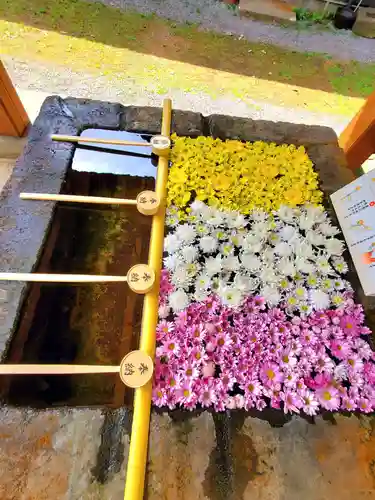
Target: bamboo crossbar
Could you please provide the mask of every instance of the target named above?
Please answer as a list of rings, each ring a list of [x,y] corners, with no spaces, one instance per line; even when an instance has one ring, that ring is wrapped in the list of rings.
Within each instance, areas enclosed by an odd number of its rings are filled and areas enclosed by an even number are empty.
[[[75,374],[85,374],[108,373],[119,373],[121,366],[91,365],[56,364],[0,364],[0,375],[52,375]]]
[[[0,281],[16,281],[35,282],[58,283],[94,283],[117,282],[127,282],[127,276],[94,275],[70,274],[59,274],[37,273],[24,273],[0,272]]]
[[[99,144],[115,145],[124,146],[131,146],[148,147],[152,147],[150,143],[146,143],[137,141],[131,141],[111,139],[107,139],[91,138],[79,136],[59,135],[51,135],[51,139],[55,141],[72,142],[77,142]]]
[[[67,202],[80,203],[101,204],[120,205],[137,205],[137,200],[133,199],[116,198],[108,197],[85,196],[75,195],[54,194],[48,193],[20,193],[20,198],[26,200],[51,201]]]

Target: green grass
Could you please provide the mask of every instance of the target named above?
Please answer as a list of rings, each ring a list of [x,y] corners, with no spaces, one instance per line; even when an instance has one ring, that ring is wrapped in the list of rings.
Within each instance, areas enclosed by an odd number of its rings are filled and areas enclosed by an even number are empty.
[[[374,76],[373,65],[365,66],[355,62],[351,62],[350,67],[343,67],[343,65],[337,63],[329,67],[328,71],[330,82],[335,92],[339,94],[345,94],[350,89],[355,95],[368,96],[374,88]]]
[[[331,100],[335,101],[334,94],[364,99],[373,90],[375,78],[375,65],[334,60],[330,56],[313,53],[301,53],[266,44],[252,43],[229,36],[199,30],[197,25],[187,23],[179,24],[150,15],[141,14],[133,11],[122,11],[96,3],[89,3],[83,0],[51,0],[47,3],[43,0],[0,0],[0,52],[27,60],[43,60],[60,64],[69,64],[75,70],[99,70],[109,78],[118,79],[120,72],[138,78],[142,85],[153,85],[156,92],[161,93],[175,87],[186,91],[190,88],[218,95],[227,92],[245,100],[251,98],[289,106],[303,106],[316,111],[326,108],[327,96],[320,93],[312,94],[311,89],[332,94]],[[343,114],[350,113],[359,105],[355,103]],[[298,98],[291,85],[298,87]],[[288,86],[271,86],[272,82]],[[337,106],[342,107],[342,98]]]

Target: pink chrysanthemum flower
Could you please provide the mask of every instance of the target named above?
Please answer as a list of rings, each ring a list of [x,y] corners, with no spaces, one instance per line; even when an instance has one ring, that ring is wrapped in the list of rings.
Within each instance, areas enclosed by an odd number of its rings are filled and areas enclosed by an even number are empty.
[[[163,342],[162,346],[162,350],[163,354],[169,357],[173,355],[177,356],[180,350],[180,345],[179,347],[178,339],[172,337],[172,338],[167,339]]]
[[[302,409],[307,415],[312,416],[316,415],[318,412],[319,408],[319,404],[315,397],[313,392],[305,388],[300,391],[299,394],[301,398],[302,402]]]
[[[362,359],[360,358],[358,354],[354,353],[350,353],[348,357],[344,359],[344,361],[347,365],[349,373],[352,372],[356,373],[364,371],[363,370],[364,364]]]
[[[369,413],[373,411],[373,405],[372,405],[370,400],[365,398],[360,398],[358,402],[358,409],[363,412],[365,413]]]
[[[205,385],[207,386],[201,386],[200,390],[198,392],[198,402],[205,408],[214,405],[216,402],[216,396],[214,388],[210,385]]]
[[[346,314],[341,317],[340,322],[340,326],[344,333],[351,336],[356,336],[358,333],[359,324],[358,320],[354,315],[350,315]]]
[[[344,340],[333,340],[330,344],[330,348],[333,355],[339,359],[341,359],[341,360],[346,358],[350,355],[351,351],[351,347],[350,347],[349,343]]]
[[[157,336],[158,340],[162,340],[165,336],[173,332],[174,328],[174,323],[170,321],[163,320],[158,324],[157,329]]]
[[[340,407],[340,403],[341,403],[338,390],[332,386],[328,386],[321,388],[317,389],[316,396],[319,402],[324,409],[332,411],[336,410]]]
[[[283,349],[280,354],[279,362],[281,367],[284,369],[290,369],[296,365],[297,363],[297,359],[293,354],[289,348],[285,349]]]
[[[245,394],[255,398],[257,396],[261,395],[262,393],[262,387],[260,381],[256,378],[251,378],[247,380],[246,380],[242,386],[245,392]]]
[[[284,403],[284,413],[299,413],[300,409],[302,405],[302,401],[300,397],[296,392],[288,390],[285,391],[280,393],[281,398]]]
[[[341,408],[345,411],[353,412],[354,411],[357,409],[357,405],[354,400],[348,397],[345,397],[342,399],[342,403]]]
[[[279,368],[279,367],[276,363],[268,362],[261,367],[260,376],[261,380],[266,386],[271,387],[278,383],[281,383],[283,380],[283,375]]]
[[[153,403],[158,407],[162,407],[167,405],[168,398],[166,389],[160,385],[156,385],[153,389]]]

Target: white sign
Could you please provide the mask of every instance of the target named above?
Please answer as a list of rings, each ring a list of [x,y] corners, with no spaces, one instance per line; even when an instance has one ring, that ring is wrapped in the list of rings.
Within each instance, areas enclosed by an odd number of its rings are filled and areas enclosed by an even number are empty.
[[[375,170],[362,176],[330,196],[355,266],[365,294],[370,296],[375,294]]]

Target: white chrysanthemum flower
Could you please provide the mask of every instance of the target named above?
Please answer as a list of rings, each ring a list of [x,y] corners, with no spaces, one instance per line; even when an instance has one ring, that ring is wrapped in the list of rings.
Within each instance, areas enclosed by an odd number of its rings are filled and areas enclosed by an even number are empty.
[[[288,244],[289,243],[283,241],[277,244],[274,249],[274,252],[282,257],[286,257],[291,255],[293,251],[293,250],[292,246]]]
[[[233,254],[234,250],[234,245],[229,242],[225,242],[220,245],[220,250],[223,256],[225,256],[225,257]]]
[[[159,318],[164,319],[168,317],[170,313],[170,307],[167,305],[160,305],[158,309],[158,312]]]
[[[348,283],[344,280],[339,278],[336,278],[331,281],[333,281],[333,285],[336,290],[341,290],[346,289],[346,284]]]
[[[260,289],[260,294],[265,300],[269,306],[274,306],[278,304],[281,300],[281,295],[276,285],[267,285]]]
[[[195,227],[196,231],[198,236],[203,236],[208,234],[209,232],[209,230],[205,224],[199,222]]]
[[[286,307],[290,313],[292,311],[298,310],[299,301],[298,300],[292,293],[291,295],[287,296],[285,300]]]
[[[226,218],[225,213],[217,209],[213,208],[211,208],[211,216],[206,218],[205,220],[206,220],[207,225],[214,227],[224,226],[226,223]]]
[[[320,285],[322,290],[328,292],[330,292],[334,290],[334,282],[332,279],[328,278],[324,278],[323,280],[322,278]]]
[[[305,300],[307,297],[307,290],[304,286],[298,285],[294,290],[294,294],[298,299],[299,300]]]
[[[179,312],[186,308],[189,304],[189,298],[187,294],[184,290],[178,289],[170,294],[169,299],[169,304],[173,311],[175,312]]]
[[[263,250],[264,245],[263,243],[263,239],[260,238],[250,233],[244,237],[242,246],[244,250],[248,252],[259,253]]]
[[[191,202],[190,208],[192,212],[192,213],[196,213],[199,214],[207,208],[207,206],[204,202],[199,200],[195,200],[192,204]]]
[[[242,292],[238,289],[232,286],[219,286],[217,293],[223,304],[234,307],[236,307],[240,305],[242,301],[243,297]]]
[[[290,259],[286,258],[282,259],[281,259],[277,265],[278,270],[282,276],[295,276],[296,272],[296,268],[294,264]]]
[[[273,269],[269,267],[263,267],[260,272],[259,276],[263,283],[276,283],[278,280],[277,274],[275,273],[274,269]]]
[[[217,229],[212,232],[212,234],[216,239],[220,241],[228,239],[227,238],[227,233],[225,230],[221,229]]]
[[[251,253],[241,253],[240,258],[241,262],[244,268],[248,269],[250,271],[256,271],[260,269],[262,265],[261,259],[255,255]]]
[[[340,233],[339,229],[331,224],[329,221],[321,223],[317,226],[316,230],[321,232],[324,236],[328,237],[332,237]]]
[[[299,218],[298,223],[301,230],[306,231],[310,231],[313,227],[315,225],[315,221],[313,217],[312,216],[308,216],[306,213],[302,213]]]
[[[185,244],[188,244],[193,242],[197,235],[196,231],[193,225],[185,224],[178,226],[174,234],[176,235],[179,240]]]
[[[209,293],[206,289],[197,288],[194,293],[193,296],[194,301],[198,302],[202,302],[203,301],[208,297]]]
[[[331,239],[326,239],[324,244],[327,252],[331,255],[333,255],[340,256],[344,251],[344,243],[340,240],[336,238],[329,238]]]
[[[306,301],[302,301],[300,302],[299,302],[297,307],[300,312],[301,315],[304,316],[309,315],[312,311],[313,309],[311,305]]]
[[[279,218],[285,222],[293,222],[295,219],[295,214],[296,212],[291,207],[286,205],[282,205],[276,213],[276,214]]]
[[[199,242],[199,245],[202,251],[207,254],[210,254],[216,251],[218,247],[218,242],[216,238],[212,236],[207,236],[202,237]]]
[[[310,231],[308,231],[306,235],[306,238],[310,244],[316,246],[323,246],[326,240],[324,236],[320,233],[319,233],[312,230]]]
[[[248,222],[245,216],[237,212],[235,217],[233,217],[229,220],[227,222],[229,227],[232,228],[241,228],[246,226]]]
[[[334,292],[331,296],[331,300],[332,304],[339,308],[343,307],[344,306],[346,301],[344,293],[338,292]]]
[[[251,233],[256,236],[257,236],[258,239],[261,238],[263,239],[266,238],[269,230],[269,225],[267,221],[261,222],[263,221],[256,221],[258,222],[254,222],[251,228]]]
[[[190,264],[194,262],[198,257],[198,250],[196,246],[188,245],[190,246],[184,246],[181,250],[181,254],[184,261],[188,264]]]
[[[347,374],[347,369],[344,363],[343,362],[339,364],[334,368],[333,376],[335,380],[340,381],[347,380],[348,375]]]
[[[297,240],[294,244],[294,250],[297,257],[303,257],[301,258],[311,259],[315,258],[315,253],[313,248],[306,240],[300,241],[302,240]]]
[[[174,254],[169,255],[163,259],[164,267],[170,271],[172,271],[172,272],[179,266],[181,262],[180,257],[178,253],[174,253]]]
[[[345,260],[341,257],[333,257],[332,261],[334,269],[338,272],[342,274],[347,273],[348,271],[348,266]]]
[[[255,209],[249,214],[250,218],[254,221],[263,222],[267,220],[268,220],[268,213],[267,213],[264,211],[259,209]]]
[[[182,242],[181,242],[175,234],[168,234],[164,239],[164,250],[169,253],[171,254],[177,251],[180,247]]]
[[[311,303],[316,310],[322,310],[327,309],[330,305],[330,298],[328,294],[321,290],[317,289],[313,289],[309,290],[309,298]]]
[[[291,242],[298,234],[298,233],[295,227],[290,225],[284,225],[279,231],[280,238],[284,241],[289,242]]]
[[[234,279],[233,287],[240,289],[243,293],[249,293],[253,292],[258,288],[259,284],[259,279],[250,277],[237,273]]]
[[[193,262],[191,263],[186,265],[186,267],[190,276],[193,278],[194,277],[198,274],[201,269],[201,264],[198,262]]]
[[[234,246],[238,247],[242,247],[244,239],[244,234],[240,233],[241,232],[234,231],[232,232],[229,238],[229,240]]]
[[[301,257],[297,257],[295,261],[295,263],[297,270],[305,274],[310,274],[315,272],[316,268],[314,264],[306,259]]]
[[[282,278],[279,283],[280,291],[284,292],[290,289],[291,287],[291,285],[290,281],[286,278]]]
[[[192,278],[185,264],[180,264],[180,265],[170,276],[171,283],[177,287],[178,288],[188,288],[192,282]]]
[[[304,282],[304,277],[302,273],[298,272],[296,272],[296,273],[293,278],[294,278],[294,280],[297,284],[300,283]]]
[[[315,263],[318,271],[322,274],[332,274],[332,269],[330,264],[327,258],[323,256],[319,257],[318,257]]]
[[[314,219],[315,223],[321,223],[325,221],[327,217],[327,216],[322,207],[311,205],[304,205],[303,209],[308,217]]]
[[[269,242],[274,245],[275,245],[280,242],[281,237],[279,236],[281,235],[275,232],[271,232],[268,237]]]
[[[206,289],[210,288],[211,284],[211,278],[208,274],[204,273],[202,273],[198,275],[195,282],[195,287],[199,289]]]
[[[225,257],[222,262],[223,269],[227,271],[235,271],[239,269],[240,267],[240,263],[238,259],[238,257],[234,256],[227,256],[229,257]]]
[[[170,215],[166,217],[166,225],[169,227],[174,227],[178,226],[179,222],[179,219],[177,215]]]
[[[263,263],[267,265],[272,264],[275,262],[275,255],[274,248],[270,247],[267,248],[262,251],[261,256]]]
[[[317,275],[315,274],[311,274],[307,277],[306,282],[306,283],[309,287],[314,288],[318,287],[320,283],[320,280],[319,280]]]
[[[222,259],[220,255],[219,255],[215,257],[211,257],[205,260],[204,267],[205,272],[208,276],[212,276],[221,272],[222,268]]]

